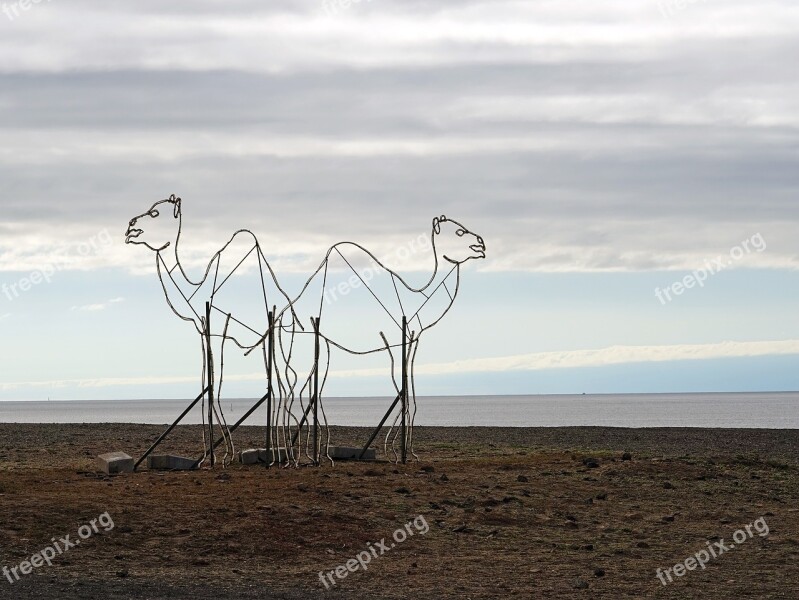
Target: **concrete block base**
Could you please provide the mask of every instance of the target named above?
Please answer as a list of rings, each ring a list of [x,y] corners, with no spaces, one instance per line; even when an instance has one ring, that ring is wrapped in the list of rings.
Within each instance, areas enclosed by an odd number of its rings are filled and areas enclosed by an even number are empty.
[[[279,463],[283,462],[287,460],[287,454],[285,448],[270,449],[268,453],[266,449],[253,449],[243,450],[240,454],[240,460],[243,465],[262,464],[271,464],[272,462]]]
[[[153,455],[148,457],[147,462],[148,468],[152,470],[192,470],[197,460],[171,455]]]
[[[110,475],[113,474],[133,472],[134,466],[134,458],[123,452],[115,452],[101,455],[97,457],[97,461],[98,465],[103,472]]]
[[[328,449],[329,456],[334,460],[376,460],[376,449],[372,448],[367,449],[362,459],[360,459],[360,455],[363,449],[361,448],[344,447],[336,446],[330,446]]]

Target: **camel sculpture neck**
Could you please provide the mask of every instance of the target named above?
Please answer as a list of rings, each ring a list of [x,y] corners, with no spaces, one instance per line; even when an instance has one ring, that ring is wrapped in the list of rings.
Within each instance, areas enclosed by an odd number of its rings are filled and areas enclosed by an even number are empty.
[[[178,240],[156,253],[156,267],[167,301],[175,313],[182,318],[194,321],[199,321],[198,313],[194,309],[190,300],[198,286],[187,278],[180,263],[178,256]]]
[[[460,265],[450,262],[441,255],[435,247],[435,239],[433,240],[435,259],[435,263],[433,273],[429,282],[421,291],[420,302],[413,313],[406,315],[410,322],[417,322],[421,330],[417,330],[417,335],[421,334],[421,331],[434,325],[445,315],[452,305],[458,293]]]
[[[157,257],[156,259],[160,269],[165,270],[174,275],[182,275],[182,270],[180,266],[177,249],[177,241],[157,252]]]
[[[459,273],[460,265],[453,263],[446,259],[436,246],[435,241],[435,234],[432,237],[432,243],[434,258],[434,264],[433,273],[429,283],[421,290],[428,295],[435,292],[437,289],[441,288],[443,283],[455,273],[456,277]]]
[[[435,293],[439,293],[446,284],[450,292],[454,294],[455,289],[450,284],[451,281],[457,281],[460,269],[460,265],[452,263],[444,259],[439,258],[436,263],[434,272],[428,285],[421,290],[428,296]]]

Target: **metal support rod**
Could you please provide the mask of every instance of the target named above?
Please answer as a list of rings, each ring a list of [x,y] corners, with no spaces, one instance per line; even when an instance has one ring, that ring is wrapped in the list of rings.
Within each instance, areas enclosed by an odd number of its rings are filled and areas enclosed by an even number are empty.
[[[313,381],[314,396],[313,399],[314,413],[313,417],[314,421],[313,425],[314,429],[313,435],[314,447],[314,463],[317,467],[320,463],[320,451],[318,443],[318,433],[319,428],[318,413],[319,398],[320,394],[319,389],[319,381],[320,335],[319,331],[320,327],[319,318],[312,320],[315,336],[314,370]]]
[[[211,346],[211,333],[210,324],[211,306],[209,302],[206,302],[205,334],[206,342],[206,355],[208,383],[208,414],[209,444],[214,440],[213,430],[214,377],[214,371],[213,354]],[[214,445],[210,450],[210,463],[212,467],[215,465]]]
[[[270,393],[268,392],[254,405],[232,426],[228,430],[230,434],[234,433],[252,414],[268,400]],[[211,449],[211,453],[224,442],[225,436],[223,435],[214,442]],[[194,466],[195,469],[202,461],[205,457],[205,455],[197,460]]]
[[[133,467],[135,472],[141,464],[160,444],[188,414],[205,395],[209,388],[205,388],[197,397],[168,428],[152,445],[136,463]]]
[[[270,333],[267,346],[267,380],[268,384],[267,397],[266,443],[265,446],[266,452],[266,456],[270,458],[272,426],[272,409],[273,387],[274,349],[274,310],[268,313],[268,324]],[[271,465],[272,460],[268,460],[267,466]]]
[[[402,324],[402,385],[401,394],[402,398],[401,443],[401,459],[403,464],[407,464],[407,420],[408,398],[408,360],[407,347],[408,343],[407,328],[407,320],[405,315],[403,315]]]
[[[359,460],[362,459],[366,452],[379,434],[385,423],[393,412],[397,405],[401,399],[401,393],[395,399],[377,427],[374,431],[372,435],[367,443],[364,447],[359,456]]]

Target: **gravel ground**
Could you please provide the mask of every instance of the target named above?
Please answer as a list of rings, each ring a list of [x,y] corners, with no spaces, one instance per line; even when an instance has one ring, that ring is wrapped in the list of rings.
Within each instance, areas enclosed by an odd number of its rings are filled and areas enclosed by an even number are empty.
[[[14,584],[0,578],[0,599],[169,599],[432,598],[797,598],[799,578],[799,431],[747,430],[559,428],[555,429],[418,428],[415,446],[420,459],[404,466],[383,459],[370,463],[343,462],[293,469],[235,466],[189,472],[142,472],[109,478],[95,471],[94,456],[119,449],[138,457],[164,427],[135,425],[1,425],[0,430],[0,566],[14,567],[52,543],[108,511],[115,528],[101,531]],[[736,548],[665,586],[656,579],[656,568],[668,569],[716,541],[731,542],[734,532],[760,519],[770,527],[767,537],[753,533]],[[318,572],[329,573],[385,538],[390,546],[393,533],[422,517],[429,530],[409,529],[415,534],[325,590]],[[180,427],[168,439],[162,451],[189,456],[202,452],[202,435],[198,427]],[[332,437],[339,444],[363,443],[370,432],[355,428],[333,428]],[[238,448],[257,446],[263,430],[246,427],[235,434]]]

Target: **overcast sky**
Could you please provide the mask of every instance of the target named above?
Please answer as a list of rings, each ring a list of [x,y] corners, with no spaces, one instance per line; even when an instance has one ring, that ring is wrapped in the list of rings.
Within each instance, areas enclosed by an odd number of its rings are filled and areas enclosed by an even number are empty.
[[[195,331],[172,316],[158,289],[152,254],[122,243],[128,220],[174,192],[183,198],[185,263],[199,272],[235,229],[252,228],[290,293],[297,291],[331,244],[347,238],[363,243],[391,265],[422,281],[430,258],[418,253],[403,261],[396,249],[429,230],[432,217],[442,214],[458,219],[487,240],[487,258],[464,268],[462,297],[419,352],[421,393],[512,393],[799,389],[799,317],[795,316],[799,254],[798,222],[799,4],[786,0],[705,0],[679,7],[669,0],[549,1],[296,0],[192,2],[47,0],[26,9],[6,1],[0,21],[0,284],[11,286],[56,263],[56,275],[22,293],[0,293],[0,399],[194,396],[198,347]],[[366,366],[344,358],[330,390],[347,395],[380,394],[386,382]],[[655,294],[721,258],[725,269],[665,302]],[[250,394],[245,366],[231,392]]]

